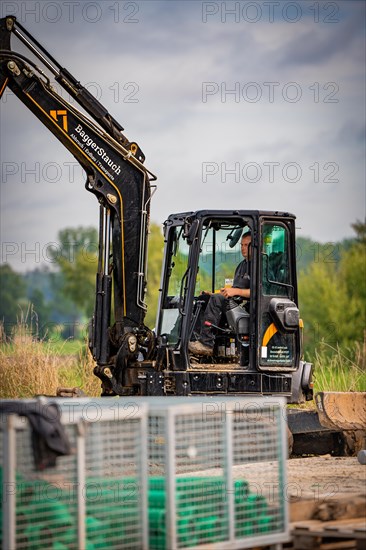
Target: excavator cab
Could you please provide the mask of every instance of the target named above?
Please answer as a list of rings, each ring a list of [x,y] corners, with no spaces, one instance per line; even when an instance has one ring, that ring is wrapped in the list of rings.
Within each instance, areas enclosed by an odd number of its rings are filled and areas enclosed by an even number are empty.
[[[298,306],[296,274],[295,217],[288,213],[248,211],[206,211],[172,214],[165,223],[165,254],[156,327],[157,338],[166,351],[172,371],[188,373],[187,383],[192,393],[251,393],[295,395],[297,400],[302,392],[304,399],[311,399],[311,367],[302,361],[301,336],[301,323]],[[216,335],[213,352],[211,356],[197,357],[188,352],[188,343],[198,337],[210,294],[232,284],[235,269],[242,259],[240,244],[242,236],[250,232],[251,236],[249,259],[250,299],[229,299],[219,326],[212,327]]]
[[[182,219],[182,215],[171,216],[165,225],[166,241],[166,249],[157,330],[158,335],[165,336],[170,345],[178,349],[186,348],[187,342],[197,337],[210,294],[220,292],[221,288],[232,285],[234,272],[242,258],[240,250],[240,240],[243,233],[250,230],[248,222],[238,219],[226,219],[221,215],[214,217],[210,215],[201,218],[199,213],[186,215],[185,223],[177,225],[173,222]],[[223,318],[223,327],[215,327],[222,338],[229,341],[233,335],[228,326],[227,319]],[[225,355],[215,347],[215,361],[220,361]]]

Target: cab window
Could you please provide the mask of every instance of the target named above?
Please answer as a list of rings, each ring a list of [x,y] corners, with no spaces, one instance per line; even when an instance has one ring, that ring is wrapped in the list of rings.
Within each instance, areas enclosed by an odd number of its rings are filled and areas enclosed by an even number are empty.
[[[291,283],[289,264],[288,231],[286,227],[278,224],[270,223],[266,223],[263,228],[262,257],[262,286],[264,295],[275,295],[288,296]]]
[[[202,291],[217,292],[222,288],[226,286],[232,286],[233,279],[236,267],[242,259],[240,248],[240,239],[243,229],[237,226],[223,224],[219,227],[212,227],[208,226],[202,233],[201,246],[196,283],[195,294],[197,297]],[[237,238],[235,238],[235,230],[236,234]]]
[[[170,241],[169,245],[170,255],[168,270],[167,287],[162,306],[160,325],[160,334],[165,334],[169,343],[177,343],[178,341],[182,314],[181,310],[183,297],[182,294],[183,289],[182,287],[188,267],[189,246],[183,236],[183,227],[178,227],[170,232]]]

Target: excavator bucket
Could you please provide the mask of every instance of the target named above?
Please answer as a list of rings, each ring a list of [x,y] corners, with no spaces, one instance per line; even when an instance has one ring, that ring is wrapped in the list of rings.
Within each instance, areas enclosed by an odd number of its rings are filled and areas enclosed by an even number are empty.
[[[291,449],[292,454],[296,456],[315,454],[321,455],[328,454],[335,456],[355,456],[359,450],[365,449],[366,423],[366,392],[320,392],[315,395],[316,410],[288,408],[288,425],[293,438],[293,443]]]
[[[366,392],[320,392],[315,395],[315,402],[317,407],[320,423],[327,428],[335,430],[366,430]]]

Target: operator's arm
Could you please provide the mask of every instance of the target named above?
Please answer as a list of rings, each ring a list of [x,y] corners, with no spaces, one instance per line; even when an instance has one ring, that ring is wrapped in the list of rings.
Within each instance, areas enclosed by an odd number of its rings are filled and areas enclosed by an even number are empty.
[[[250,295],[250,284],[249,267],[248,263],[245,258],[237,267],[235,271],[234,279],[232,287],[224,288],[219,289],[222,295],[226,298],[231,298],[236,296],[241,297],[245,299],[249,299]]]
[[[223,294],[225,298],[229,298],[233,297],[238,296],[242,297],[246,299],[249,299],[250,295],[250,288],[243,289],[241,288],[229,287],[231,288],[224,288],[220,289],[221,294]]]

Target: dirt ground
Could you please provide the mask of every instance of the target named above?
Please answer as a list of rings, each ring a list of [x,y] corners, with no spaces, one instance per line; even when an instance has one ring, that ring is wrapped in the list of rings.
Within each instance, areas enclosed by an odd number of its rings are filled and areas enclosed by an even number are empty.
[[[301,496],[306,498],[317,497],[327,498],[346,493],[357,493],[366,495],[366,466],[359,463],[356,457],[333,457],[326,455],[325,456],[291,459],[287,461],[287,470],[288,494],[294,497]]]
[[[286,461],[283,497],[289,502],[290,522],[314,519],[320,519],[324,521],[334,520],[352,517],[361,517],[366,516],[366,466],[359,463],[356,457],[333,457],[328,455],[302,458],[293,458]],[[262,462],[233,467],[233,476],[248,480],[251,491],[260,491],[267,499],[271,500],[271,492],[276,493],[277,485],[280,481],[275,473],[276,463],[270,462]]]
[[[287,460],[287,495],[290,505],[290,522],[314,519],[325,521],[338,520],[355,517],[365,517],[366,509],[366,465],[361,465],[355,457],[339,457],[323,456],[294,459]]]

